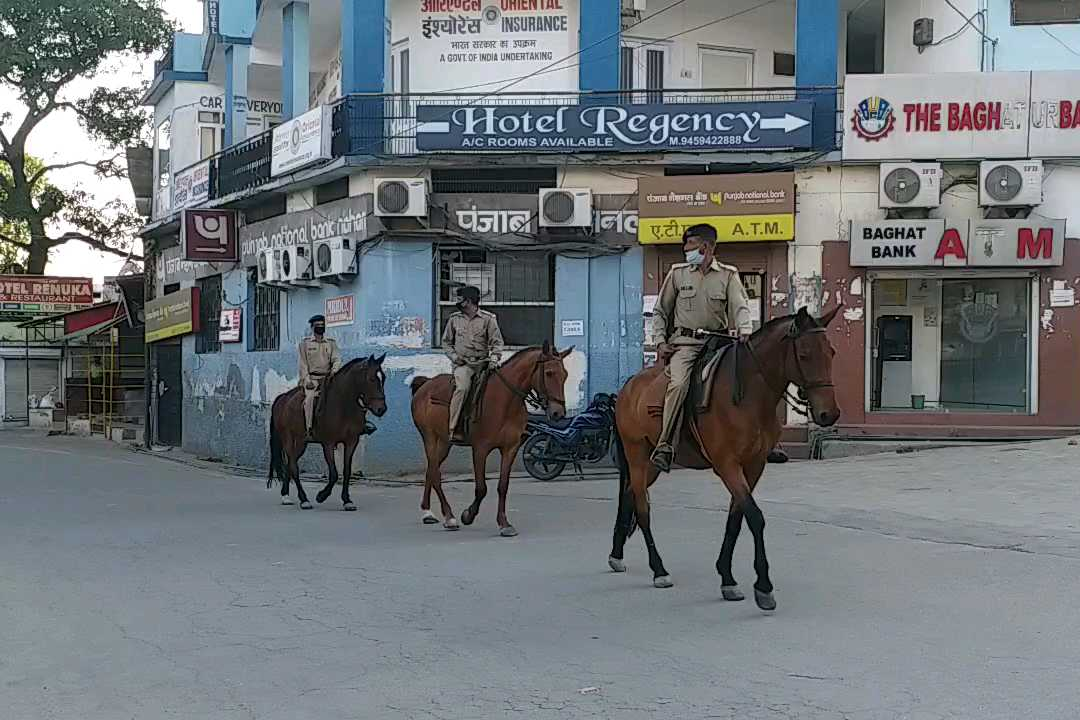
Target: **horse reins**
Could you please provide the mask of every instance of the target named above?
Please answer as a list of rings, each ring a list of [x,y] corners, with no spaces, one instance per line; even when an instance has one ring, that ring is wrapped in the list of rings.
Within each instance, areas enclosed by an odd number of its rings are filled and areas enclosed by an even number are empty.
[[[806,392],[818,389],[835,387],[832,382],[810,381],[802,365],[795,342],[800,338],[806,335],[822,333],[826,333],[826,328],[818,327],[797,331],[794,319],[791,326],[785,338],[792,340],[791,346],[797,372],[802,381],[793,383],[799,388],[800,392]],[[751,344],[748,342],[744,343],[756,365],[758,372],[769,386],[775,391],[780,392],[786,404],[795,412],[807,417],[809,401],[793,395],[789,389],[785,386],[782,391],[778,391],[771,383],[766,375],[762,364]]]
[[[528,404],[532,404],[547,410],[550,400],[545,391],[537,388],[544,388],[543,378],[538,384],[536,380],[536,375],[547,362],[551,362],[552,358],[546,360],[542,357],[537,359],[529,375],[530,383],[524,391],[514,386],[502,373],[500,367],[495,367],[494,373],[505,386],[519,399]],[[565,406],[565,399],[555,397],[555,401]]]

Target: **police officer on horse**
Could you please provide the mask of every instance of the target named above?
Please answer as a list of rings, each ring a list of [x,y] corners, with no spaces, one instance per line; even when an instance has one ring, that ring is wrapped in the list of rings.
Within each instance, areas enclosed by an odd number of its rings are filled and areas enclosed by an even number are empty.
[[[309,322],[313,334],[302,339],[299,346],[299,383],[305,395],[303,404],[307,439],[312,440],[312,430],[317,400],[321,406],[321,395],[325,381],[342,367],[341,355],[335,340],[325,336],[326,326],[325,316],[319,314],[310,318]]]
[[[451,315],[444,330],[441,343],[453,365],[454,387],[450,405],[450,430],[453,442],[466,442],[461,424],[461,416],[467,396],[476,377],[485,364],[499,365],[504,342],[495,314],[479,309],[480,290],[472,285],[458,289],[458,311]]]

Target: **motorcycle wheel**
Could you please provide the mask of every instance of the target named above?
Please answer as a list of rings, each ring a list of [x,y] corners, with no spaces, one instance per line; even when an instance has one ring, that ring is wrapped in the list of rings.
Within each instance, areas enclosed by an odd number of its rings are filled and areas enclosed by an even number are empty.
[[[541,434],[534,434],[525,443],[522,450],[523,463],[528,473],[537,480],[544,481],[549,481],[558,477],[565,468],[566,463],[561,461],[553,461],[546,457],[552,450],[552,437]]]

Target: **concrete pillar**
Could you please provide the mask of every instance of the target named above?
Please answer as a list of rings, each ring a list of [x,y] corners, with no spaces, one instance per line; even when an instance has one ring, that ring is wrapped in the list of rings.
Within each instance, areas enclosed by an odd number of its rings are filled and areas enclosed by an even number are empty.
[[[579,59],[579,83],[581,91],[619,90],[621,18],[620,0],[580,0],[580,16],[579,39],[581,53]]]
[[[342,94],[361,93],[384,93],[386,45],[385,31],[386,15],[385,0],[342,0]]]
[[[307,2],[295,1],[287,4],[283,9],[282,68],[282,90],[283,120],[288,120],[302,114],[308,110],[310,90],[310,33],[309,6]]]
[[[247,138],[248,69],[250,62],[250,44],[228,44],[225,49],[225,60],[226,70],[224,107],[225,117],[225,147],[231,146]]]
[[[838,57],[840,12],[838,0],[797,0],[796,18],[796,85],[800,88],[815,86],[836,86],[838,77]],[[837,98],[835,91],[799,91],[798,99],[810,99],[815,102],[813,135],[815,148],[825,150],[835,148]]]

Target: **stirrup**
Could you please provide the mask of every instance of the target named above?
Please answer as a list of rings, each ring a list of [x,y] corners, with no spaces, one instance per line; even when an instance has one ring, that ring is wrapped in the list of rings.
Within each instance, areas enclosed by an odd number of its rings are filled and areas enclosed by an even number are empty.
[[[672,463],[674,458],[674,451],[670,449],[657,447],[650,456],[650,462],[658,469],[662,472],[670,472]]]

